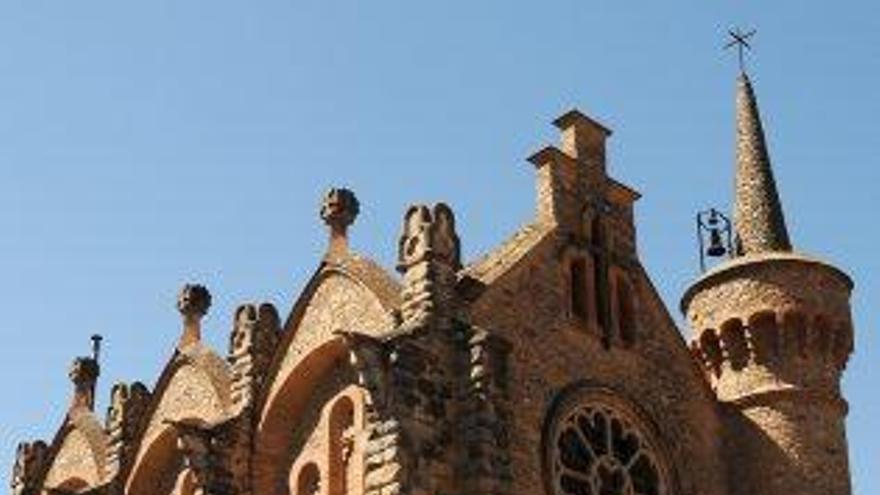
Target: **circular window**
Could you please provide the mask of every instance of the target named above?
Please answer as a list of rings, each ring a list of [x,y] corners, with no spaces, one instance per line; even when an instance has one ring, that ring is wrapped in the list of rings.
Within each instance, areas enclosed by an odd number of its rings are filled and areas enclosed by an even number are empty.
[[[668,485],[649,434],[624,402],[605,393],[582,393],[563,402],[556,410],[545,441],[550,486],[552,495],[666,495]]]

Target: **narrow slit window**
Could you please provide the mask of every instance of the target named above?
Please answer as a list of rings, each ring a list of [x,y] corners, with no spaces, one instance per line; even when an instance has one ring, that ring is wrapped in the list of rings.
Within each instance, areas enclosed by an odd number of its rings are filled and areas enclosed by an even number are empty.
[[[618,281],[618,318],[620,335],[621,339],[626,346],[632,345],[635,341],[636,335],[634,312],[631,289],[628,283],[622,279]]]
[[[570,272],[570,299],[571,315],[575,318],[582,320],[586,320],[588,315],[586,287],[587,282],[586,277],[586,264],[584,258],[577,258],[571,261]]]

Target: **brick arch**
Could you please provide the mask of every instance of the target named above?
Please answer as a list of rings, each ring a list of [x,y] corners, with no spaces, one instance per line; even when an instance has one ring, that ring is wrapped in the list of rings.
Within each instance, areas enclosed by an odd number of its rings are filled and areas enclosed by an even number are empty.
[[[362,418],[358,418],[359,400],[350,392],[337,396],[330,405],[327,417],[327,464],[328,470],[327,491],[328,495],[344,495],[361,492],[350,485],[350,468],[352,464],[352,452],[355,448],[354,429],[359,426],[363,427]]]
[[[176,484],[179,470],[182,465],[182,457],[176,448],[177,436],[173,426],[165,425],[152,440],[149,444],[143,446],[125,486],[125,495],[161,495],[165,493],[170,493]]]
[[[756,362],[763,364],[771,363],[779,357],[780,353],[780,338],[776,312],[769,310],[763,310],[755,313],[749,316],[747,326],[747,334]]]
[[[213,351],[202,343],[196,343],[177,352],[166,366],[161,375],[135,434],[132,447],[136,454],[132,463],[122,475],[126,486],[130,486],[141,471],[148,473],[154,468],[149,467],[174,447],[174,443],[168,444],[169,427],[167,420],[183,421],[196,420],[211,424],[226,418],[231,410],[231,377],[226,362]]]
[[[281,493],[278,481],[288,478],[283,474],[290,466],[289,451],[291,434],[300,424],[318,388],[335,374],[343,374],[347,370],[351,370],[349,362],[349,349],[342,339],[338,337],[326,342],[311,352],[283,377],[282,383],[273,394],[269,396],[260,414],[254,438],[254,478],[253,482],[254,492],[269,495]]]
[[[362,274],[354,273],[342,266],[323,267],[309,283],[297,302],[284,326],[285,331],[269,372],[269,377],[283,376],[312,350],[335,338],[335,332],[340,330],[353,331],[373,336],[379,336],[392,330],[396,324],[394,314],[397,302],[367,278]],[[277,380],[268,392],[273,393],[278,385]]]
[[[315,462],[309,462],[300,468],[296,474],[294,484],[296,488],[294,495],[317,495],[320,489],[321,477],[320,470]]]
[[[66,492],[71,493],[77,493],[85,490],[90,487],[89,483],[83,479],[79,477],[71,477],[56,486],[55,489]]]
[[[723,359],[723,354],[721,346],[721,341],[718,334],[715,330],[711,328],[703,331],[699,338],[699,343],[697,346],[701,351],[701,357],[704,364],[709,371],[717,377],[720,376]]]
[[[197,486],[194,473],[191,468],[186,468],[179,473],[176,479],[172,495],[195,495],[197,492]]]

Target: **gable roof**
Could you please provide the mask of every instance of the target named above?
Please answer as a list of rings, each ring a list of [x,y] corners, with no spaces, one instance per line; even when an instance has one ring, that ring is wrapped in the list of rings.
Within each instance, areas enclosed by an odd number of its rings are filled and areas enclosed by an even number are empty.
[[[514,234],[499,246],[487,253],[464,268],[462,272],[462,277],[469,277],[478,280],[484,284],[490,284],[508,271],[513,267],[548,235],[553,232],[553,227],[539,222],[534,222],[526,225],[517,230]]]

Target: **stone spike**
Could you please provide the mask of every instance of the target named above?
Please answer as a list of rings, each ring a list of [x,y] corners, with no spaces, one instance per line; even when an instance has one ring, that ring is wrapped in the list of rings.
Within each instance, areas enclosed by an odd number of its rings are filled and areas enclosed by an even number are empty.
[[[756,98],[750,80],[746,74],[742,73],[738,80],[736,103],[736,121],[737,126],[735,204],[734,218],[737,237],[737,251],[738,255],[766,252],[786,252],[792,249],[787,230],[781,204],[774,179]]]

